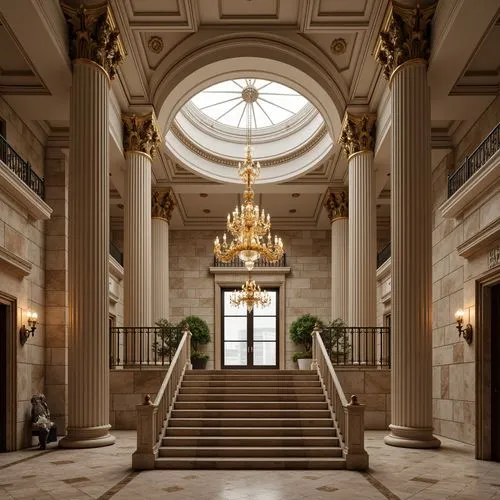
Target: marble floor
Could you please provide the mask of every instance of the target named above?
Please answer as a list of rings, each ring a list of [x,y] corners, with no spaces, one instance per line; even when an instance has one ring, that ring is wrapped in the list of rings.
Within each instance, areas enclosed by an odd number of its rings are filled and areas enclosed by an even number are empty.
[[[261,500],[400,499],[424,500],[461,499],[500,499],[500,463],[475,461],[472,446],[443,438],[441,450],[415,450],[389,447],[383,444],[384,431],[368,431],[366,446],[370,456],[370,470],[366,473],[343,471],[158,471],[135,472],[130,467],[135,441],[135,431],[115,431],[116,445],[104,448],[84,450],[62,450],[52,443],[44,453],[35,448],[11,453],[0,454],[0,499],[111,499],[224,500]]]

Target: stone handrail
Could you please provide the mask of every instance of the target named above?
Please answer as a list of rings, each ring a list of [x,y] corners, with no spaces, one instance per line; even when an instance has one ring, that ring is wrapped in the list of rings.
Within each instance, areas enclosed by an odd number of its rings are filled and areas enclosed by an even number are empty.
[[[313,368],[317,369],[324,390],[327,396],[330,408],[339,434],[339,438],[348,470],[364,470],[368,468],[369,458],[364,446],[364,405],[359,404],[355,395],[351,396],[350,402],[348,402],[332,364],[322,339],[320,327],[315,326],[312,335]]]
[[[167,425],[179,388],[186,370],[190,368],[191,332],[185,327],[182,339],[153,403],[150,395],[146,395],[143,404],[137,406],[137,448],[132,457],[132,468],[137,469],[154,469],[156,459],[164,430]]]

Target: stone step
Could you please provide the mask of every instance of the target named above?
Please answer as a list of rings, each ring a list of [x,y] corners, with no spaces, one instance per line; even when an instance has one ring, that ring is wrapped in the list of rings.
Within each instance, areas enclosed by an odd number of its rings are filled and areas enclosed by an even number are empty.
[[[198,393],[190,394],[180,393],[175,401],[180,402],[232,402],[274,402],[302,402],[311,403],[324,402],[325,398],[323,394],[260,394],[259,393],[253,394],[236,393],[232,394],[206,393]]]
[[[315,402],[279,401],[201,401],[189,402],[179,401],[175,403],[174,411],[181,410],[222,410],[226,411],[239,410],[262,411],[273,410],[285,411],[292,410],[310,411],[315,410],[328,410],[328,406],[325,401]]]
[[[207,437],[304,437],[336,437],[336,430],[333,426],[327,427],[174,427],[168,426],[165,433],[169,437],[194,437],[198,436]]]
[[[189,395],[231,394],[267,394],[286,395],[313,394],[324,395],[322,387],[318,384],[316,386],[292,387],[283,386],[269,387],[259,385],[257,386],[248,386],[242,387],[234,386],[217,386],[211,387],[187,386],[189,387],[181,386],[179,393],[181,395]]]
[[[246,375],[255,375],[253,374],[261,375],[265,374],[266,375],[272,374],[281,375],[300,375],[304,374],[308,375],[312,374],[317,376],[317,372],[312,370],[283,370],[263,368],[261,369],[234,369],[212,370],[208,370],[198,371],[196,370],[187,372],[184,376],[203,375],[237,375],[241,374]]]
[[[237,387],[242,389],[248,387],[273,387],[277,388],[316,387],[321,387],[319,380],[317,378],[309,381],[305,380],[289,381],[282,381],[265,379],[259,380],[237,380],[233,379],[221,380],[206,380],[208,379],[196,380],[189,379],[187,380],[183,380],[182,385],[184,387],[194,387],[198,388],[205,387]]]
[[[228,419],[232,418],[275,419],[291,419],[314,418],[331,418],[330,410],[301,410],[293,409],[289,410],[283,409],[272,409],[268,410],[250,409],[229,410],[219,409],[218,410],[212,409],[199,409],[179,410],[174,407],[172,414],[172,418],[204,418],[208,419],[213,418]]]
[[[319,427],[323,428],[328,427],[333,427],[333,422],[331,417],[325,418],[262,418],[257,419],[251,417],[245,418],[199,417],[189,417],[191,416],[178,417],[169,418],[168,425],[170,427],[228,427],[291,427],[295,428],[300,427]],[[243,412],[245,415],[247,412]]]
[[[336,437],[326,437],[282,436],[276,435],[274,436],[207,436],[202,437],[198,436],[183,436],[179,437],[173,436],[167,436],[162,439],[162,446],[167,447],[220,447],[224,448],[231,447],[318,447],[339,448],[339,439]]]
[[[199,375],[187,374],[184,376],[184,380],[189,381],[199,380],[204,381],[208,380],[211,381],[218,381],[235,380],[248,381],[271,380],[286,382],[293,381],[318,381],[318,375],[314,373],[310,375],[296,374],[283,375],[275,374],[274,375],[268,374],[235,374],[213,375]]]
[[[345,458],[336,457],[325,458],[311,457],[277,457],[255,458],[250,457],[244,458],[221,457],[217,458],[191,457],[158,457],[154,466],[158,469],[205,469],[209,470],[213,469],[254,470],[282,470],[286,469],[293,470],[312,470],[316,469],[321,470],[340,470],[346,468]]]
[[[159,450],[159,457],[203,457],[215,459],[222,457],[232,457],[236,458],[259,457],[265,458],[270,456],[275,457],[342,457],[342,452],[340,448],[326,447],[261,447],[257,446],[251,447],[218,447],[212,446],[210,447],[161,447]]]

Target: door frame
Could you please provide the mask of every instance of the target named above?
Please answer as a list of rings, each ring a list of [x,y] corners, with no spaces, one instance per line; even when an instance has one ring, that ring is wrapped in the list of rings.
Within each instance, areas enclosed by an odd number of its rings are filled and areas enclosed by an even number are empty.
[[[474,330],[474,342],[476,346],[475,353],[476,377],[476,459],[492,460],[491,405],[492,400],[491,389],[492,364],[491,355],[492,339],[491,324],[491,287],[500,284],[500,268],[496,267],[476,279],[476,292],[475,296],[476,308],[476,324]]]
[[[214,275],[215,320],[214,323],[214,368],[219,370],[222,369],[222,351],[221,347],[222,337],[222,311],[221,300],[223,288],[229,288],[240,289],[242,284],[248,279],[248,272],[243,268],[219,268],[213,267],[209,269]],[[289,267],[281,268],[254,268],[252,275],[253,279],[263,288],[277,288],[279,291],[279,327],[278,344],[279,348],[278,363],[278,369],[282,370],[286,367],[285,354],[285,324],[286,276],[290,271]]]
[[[261,289],[276,292],[278,299],[276,306],[276,315],[267,317],[274,317],[276,321],[277,334],[275,344],[276,342],[276,365],[272,366],[269,365],[265,366],[245,365],[247,366],[227,366],[223,364],[224,356],[224,336],[222,332],[224,328],[223,319],[225,318],[224,311],[224,302],[220,300],[221,314],[221,337],[220,346],[221,368],[229,370],[234,369],[279,369],[279,365],[280,361],[279,357],[280,351],[280,291],[279,287],[273,287],[269,285],[265,285]],[[255,308],[250,314],[247,310],[246,318],[247,320],[247,342],[248,344],[249,334],[248,328],[253,321]],[[221,297],[224,292],[231,292],[235,289],[232,287],[221,287],[220,289]],[[251,337],[252,343],[252,359],[253,357],[254,332],[252,327]],[[248,359],[248,349],[247,347],[247,361]]]
[[[17,449],[17,351],[19,339],[17,324],[17,299],[10,295],[0,291],[0,303],[8,307],[6,338],[6,402],[7,406],[6,411],[6,451],[13,451]]]

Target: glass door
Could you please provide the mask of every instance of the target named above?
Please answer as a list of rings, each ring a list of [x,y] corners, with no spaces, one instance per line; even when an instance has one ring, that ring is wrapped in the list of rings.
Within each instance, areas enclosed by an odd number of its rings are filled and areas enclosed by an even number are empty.
[[[279,317],[278,312],[279,294],[277,289],[266,289],[271,298],[271,304],[265,308],[256,307],[252,312],[248,312],[245,305],[233,306],[230,302],[230,296],[233,290],[222,289],[222,364],[223,368],[278,368],[278,361]]]

